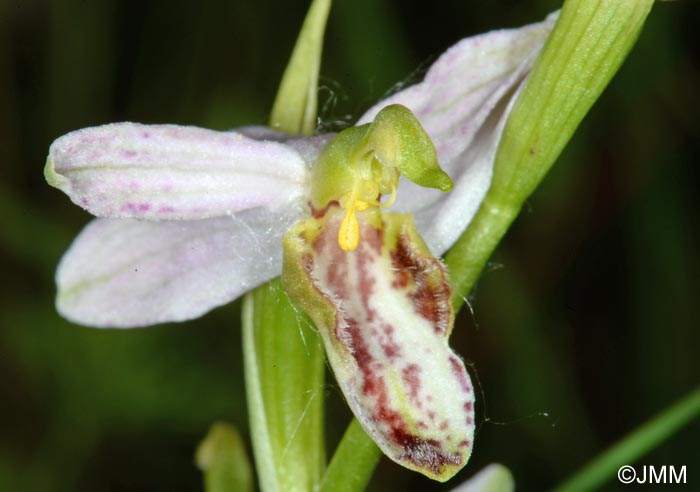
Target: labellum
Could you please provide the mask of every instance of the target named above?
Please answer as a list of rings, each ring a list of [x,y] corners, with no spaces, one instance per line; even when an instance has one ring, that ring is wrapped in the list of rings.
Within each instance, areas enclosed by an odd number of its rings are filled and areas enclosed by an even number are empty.
[[[474,432],[473,389],[462,359],[449,348],[448,339],[454,320],[448,275],[441,261],[433,256],[415,228],[411,215],[382,212],[381,193],[395,193],[399,174],[410,174],[411,179],[433,187],[450,189],[452,181],[439,169],[432,144],[410,112],[402,107],[393,106],[380,113],[373,124],[354,128],[350,134],[340,134],[328,146],[315,167],[323,180],[312,184],[323,189],[311,195],[322,199],[311,203],[312,217],[298,223],[285,235],[283,280],[290,297],[311,316],[320,331],[332,369],[355,416],[385,454],[398,463],[442,482],[448,479],[466,464],[471,452]],[[408,173],[403,172],[409,159],[414,164]]]

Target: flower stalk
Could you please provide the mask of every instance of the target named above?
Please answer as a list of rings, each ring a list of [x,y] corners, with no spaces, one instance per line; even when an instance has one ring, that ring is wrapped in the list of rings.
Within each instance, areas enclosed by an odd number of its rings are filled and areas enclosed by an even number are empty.
[[[355,492],[365,490],[382,455],[380,449],[366,433],[357,420],[353,418],[331,460],[320,484],[319,492]]]
[[[325,467],[324,436],[323,429],[324,369],[322,345],[315,330],[305,315],[294,308],[279,282],[275,280],[256,289],[245,296],[243,307],[243,343],[245,378],[252,443],[261,491],[267,492],[305,492],[314,490]]]
[[[274,280],[245,295],[243,313],[243,345],[251,434],[261,490],[265,492],[314,492],[325,468],[324,419],[324,356],[320,338],[307,316],[295,308],[278,280]],[[320,69],[323,35],[330,7],[330,0],[313,0],[279,89],[270,117],[270,127],[289,134],[308,136],[313,135],[316,125],[318,74]]]

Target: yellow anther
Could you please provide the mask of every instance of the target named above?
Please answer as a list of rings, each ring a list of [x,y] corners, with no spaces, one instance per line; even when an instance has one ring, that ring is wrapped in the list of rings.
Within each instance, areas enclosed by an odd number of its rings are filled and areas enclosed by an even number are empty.
[[[396,195],[396,185],[392,185],[391,190],[391,196],[387,203],[381,203],[378,186],[375,182],[364,180],[357,180],[354,185],[352,191],[346,199],[344,203],[341,200],[341,205],[346,209],[346,213],[340,225],[338,233],[338,242],[342,249],[346,251],[352,251],[356,250],[359,244],[360,236],[360,231],[359,222],[355,212],[361,212],[370,208],[379,206],[386,207],[390,205],[394,202]]]
[[[338,242],[342,249],[346,251],[353,251],[358,248],[360,232],[358,219],[355,214],[354,207],[348,207],[346,214],[340,226],[338,234]]]
[[[359,223],[355,213],[355,209],[363,210],[367,208],[362,206],[366,203],[357,199],[359,184],[356,182],[351,193],[345,204],[346,212],[345,216],[340,226],[338,234],[338,242],[342,249],[346,251],[354,251],[359,246]]]

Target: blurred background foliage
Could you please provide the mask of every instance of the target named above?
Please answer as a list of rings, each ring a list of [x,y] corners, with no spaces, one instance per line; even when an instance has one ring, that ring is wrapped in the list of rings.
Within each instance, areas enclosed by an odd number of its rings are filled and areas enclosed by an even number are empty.
[[[42,169],[50,142],[70,130],[121,120],[191,124],[221,129],[264,123],[307,6],[306,0],[211,0],[200,2],[113,0],[0,0],[0,264],[4,283],[0,297],[0,490],[34,492],[201,491],[201,477],[193,463],[194,448],[215,419],[229,420],[247,434],[237,302],[193,322],[131,331],[100,331],[72,325],[55,314],[53,273],[62,253],[90,217],[43,181]],[[453,345],[467,359],[480,388],[478,436],[472,462],[459,476],[464,479],[489,462],[500,461],[513,470],[520,491],[542,491],[569,475],[604,448],[700,384],[699,232],[700,56],[698,3],[682,1],[657,3],[635,49],[502,244],[454,329]],[[348,124],[395,85],[415,82],[433,59],[458,39],[475,33],[537,21],[559,6],[557,1],[445,0],[438,5],[397,0],[336,0],[328,27],[320,93],[323,129],[338,129]],[[700,480],[700,422],[694,422],[643,460],[645,464],[688,466],[689,488]],[[448,490],[451,486],[434,483],[383,460],[369,490]],[[331,377],[327,387],[330,450],[351,417]],[[605,490],[630,490],[613,482]]]

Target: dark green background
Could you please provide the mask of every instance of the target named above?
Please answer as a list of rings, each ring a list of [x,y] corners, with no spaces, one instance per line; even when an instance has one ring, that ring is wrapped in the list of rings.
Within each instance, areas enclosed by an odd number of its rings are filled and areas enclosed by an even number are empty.
[[[200,475],[192,463],[193,450],[213,420],[226,418],[247,432],[240,343],[239,304],[234,303],[193,322],[132,331],[101,331],[70,325],[53,311],[53,271],[63,251],[90,217],[43,181],[42,168],[51,140],[73,129],[121,120],[191,124],[222,129],[264,122],[307,6],[305,1],[174,1],[0,0],[0,264],[3,284],[0,297],[0,490],[33,492],[201,491]],[[463,311],[453,334],[453,344],[466,359],[479,386],[478,431],[473,459],[452,485],[495,460],[512,468],[520,491],[542,491],[566,477],[604,448],[699,385],[700,218],[698,157],[700,100],[699,5],[694,1],[657,3],[635,49],[502,244],[472,298],[473,313]],[[463,36],[540,20],[558,4],[550,1],[443,1],[436,5],[396,0],[338,0],[327,31],[320,96],[324,126],[335,129],[354,120],[397,82],[410,83],[446,48]],[[688,485],[667,490],[700,488],[700,424],[696,421],[642,460],[644,464],[687,466]],[[384,460],[369,490],[449,490]],[[350,417],[334,381],[328,378],[329,438],[332,446]],[[605,490],[633,490],[613,480]]]

